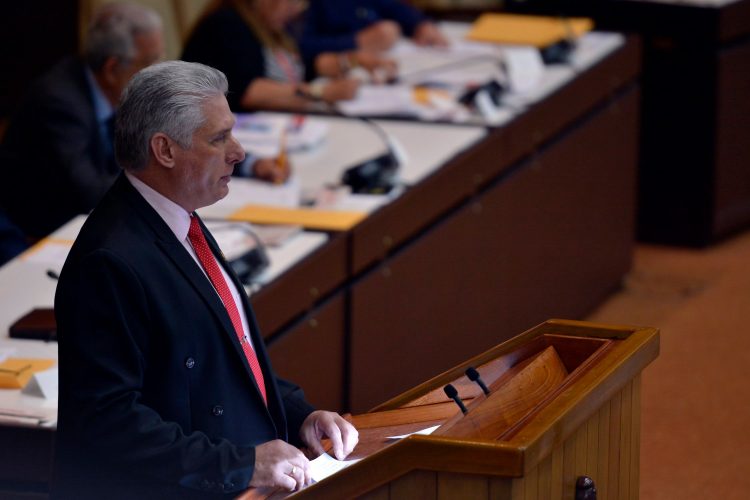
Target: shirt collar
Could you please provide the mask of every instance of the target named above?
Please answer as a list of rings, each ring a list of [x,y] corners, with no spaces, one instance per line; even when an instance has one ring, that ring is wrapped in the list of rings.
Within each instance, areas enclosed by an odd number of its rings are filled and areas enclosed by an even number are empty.
[[[126,176],[133,186],[144,198],[166,223],[180,242],[185,241],[187,238],[190,225],[190,214],[182,207],[158,192],[130,173],[125,171]]]
[[[92,94],[95,114],[98,122],[100,123],[104,123],[114,114],[114,108],[106,97],[98,84],[94,75],[90,68],[86,65],[85,70],[85,74],[90,86],[92,90]]]

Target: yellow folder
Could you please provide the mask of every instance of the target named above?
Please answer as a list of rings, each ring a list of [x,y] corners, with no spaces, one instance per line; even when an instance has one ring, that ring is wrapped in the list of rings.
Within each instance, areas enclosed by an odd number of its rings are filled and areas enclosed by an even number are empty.
[[[0,388],[21,389],[29,382],[33,373],[43,371],[52,367],[56,361],[49,359],[7,358],[4,362],[0,363]]]
[[[466,37],[471,40],[486,42],[527,45],[543,48],[572,36],[579,37],[593,28],[593,20],[586,18],[566,18],[494,13],[484,13],[475,21]]]
[[[260,224],[276,224],[299,225],[309,229],[333,231],[343,231],[352,227],[368,215],[362,212],[322,210],[315,208],[290,208],[260,205],[247,205],[229,215],[229,220],[245,221]]]

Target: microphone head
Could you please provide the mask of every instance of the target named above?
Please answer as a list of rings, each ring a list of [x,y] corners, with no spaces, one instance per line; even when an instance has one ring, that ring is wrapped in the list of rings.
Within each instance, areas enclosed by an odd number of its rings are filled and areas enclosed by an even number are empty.
[[[471,381],[475,382],[480,378],[480,374],[474,367],[470,367],[466,369],[465,373],[466,375]]]
[[[458,396],[458,392],[456,388],[451,384],[447,384],[444,388],[445,393],[449,398],[454,399]]]

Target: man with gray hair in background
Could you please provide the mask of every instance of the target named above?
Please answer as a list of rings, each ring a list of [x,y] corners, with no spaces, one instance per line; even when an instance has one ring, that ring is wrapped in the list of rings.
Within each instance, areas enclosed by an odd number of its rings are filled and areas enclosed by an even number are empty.
[[[28,237],[37,238],[45,236],[76,215],[89,212],[121,172],[115,161],[111,133],[118,100],[129,78],[141,69],[163,58],[164,54],[162,22],[156,11],[139,5],[123,3],[107,3],[95,13],[88,29],[82,53],[63,60],[32,84],[19,110],[11,120],[2,147],[0,194],[0,203],[13,221]]]
[[[299,387],[275,376],[246,293],[196,211],[227,196],[233,168],[246,156],[231,132],[235,122],[226,100],[227,80],[220,71],[197,63],[169,61],[146,68],[133,77],[120,102],[115,135],[116,156],[124,171],[86,221],[62,269],[55,300],[59,348],[59,402],[53,498],[78,499],[147,499],[234,498],[249,486],[298,490],[311,482],[308,458],[299,448],[306,448],[310,456],[324,452],[320,439],[329,438],[336,458],[343,459],[356,447],[359,435],[352,425],[336,413],[312,409]]]

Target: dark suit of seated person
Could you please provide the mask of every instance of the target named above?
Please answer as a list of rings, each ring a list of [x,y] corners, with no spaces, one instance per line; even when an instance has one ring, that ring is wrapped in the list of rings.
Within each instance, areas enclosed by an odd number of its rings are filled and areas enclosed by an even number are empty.
[[[402,35],[409,37],[418,45],[446,46],[448,42],[436,26],[419,11],[401,0],[312,0],[305,14],[299,42],[305,60],[313,60],[318,54],[331,51],[336,52],[358,49],[372,51],[384,51],[390,49]]]
[[[1,208],[0,210],[0,267],[4,264],[25,250],[28,246],[21,231],[13,224]]]
[[[59,402],[53,498],[88,499],[147,499],[234,498],[249,486],[299,489],[310,482],[308,459],[297,446],[306,446],[312,454],[322,453],[321,438],[330,437],[335,455],[341,460],[352,451],[358,440],[356,429],[336,413],[314,410],[304,398],[300,388],[275,376],[245,292],[195,211],[226,196],[234,166],[243,159],[243,151],[231,132],[235,120],[225,98],[227,83],[223,73],[200,64],[172,61],[148,67],[135,76],[123,95],[117,120],[116,143],[117,158],[125,171],[88,218],[72,248],[61,273],[55,299],[59,347]]]
[[[0,196],[9,215],[27,235],[36,238],[45,236],[76,215],[89,212],[121,172],[114,159],[111,135],[112,122],[117,102],[128,79],[140,69],[163,57],[162,23],[155,11],[137,5],[113,3],[105,5],[96,12],[88,29],[82,57],[75,56],[66,58],[32,84],[18,112],[11,121],[3,143],[3,166]]]
[[[218,0],[211,3],[199,20],[187,42],[182,56],[183,60],[203,63],[218,68],[227,75],[230,91],[227,98],[234,111],[265,109],[304,111],[310,109],[316,101],[331,102],[350,99],[355,95],[359,82],[347,76],[351,67],[360,66],[371,72],[382,72],[389,75],[395,72],[395,63],[375,53],[359,51],[322,54],[306,69],[301,60],[296,43],[286,31],[286,25],[301,12],[301,2],[294,0]],[[331,78],[327,83],[305,82],[315,74]]]

